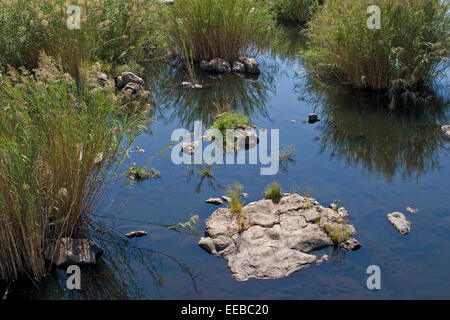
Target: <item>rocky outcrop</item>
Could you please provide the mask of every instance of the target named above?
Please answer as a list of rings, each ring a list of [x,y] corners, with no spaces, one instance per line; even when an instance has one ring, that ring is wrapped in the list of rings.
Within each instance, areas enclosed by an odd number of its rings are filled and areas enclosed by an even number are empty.
[[[334,242],[339,232],[348,236],[355,234],[355,227],[346,224],[343,218],[334,210],[322,207],[315,199],[304,197],[297,194],[289,194],[282,197],[278,204],[268,200],[253,202],[242,208],[242,214],[244,218],[244,225],[239,233],[238,215],[232,214],[228,208],[218,208],[206,222],[205,237],[200,238],[199,245],[208,252],[219,257],[225,257],[228,261],[228,265],[235,278],[239,280],[245,280],[252,277],[259,278],[278,278],[287,276],[315,262],[317,258],[312,252],[335,244]]]
[[[399,212],[394,212],[387,215],[388,219],[395,228],[403,235],[405,235],[410,232],[411,228],[411,224],[406,218],[404,214]]]
[[[51,243],[46,249],[44,253],[45,259],[58,266],[79,265],[94,265],[103,252],[104,251],[91,241],[83,239],[62,238]]]

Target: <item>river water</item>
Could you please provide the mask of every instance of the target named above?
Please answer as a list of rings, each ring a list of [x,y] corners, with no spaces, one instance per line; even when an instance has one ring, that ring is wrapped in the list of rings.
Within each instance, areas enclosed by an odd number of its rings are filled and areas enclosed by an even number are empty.
[[[146,153],[133,152],[120,170],[125,171],[131,161],[143,166],[154,155],[168,145],[173,130],[177,128],[193,129],[194,121],[199,120],[209,127],[218,105],[227,106],[249,116],[258,127],[280,130],[280,145],[295,150],[291,159],[282,162],[280,171],[274,176],[261,176],[259,165],[225,165],[213,167],[213,178],[201,178],[199,166],[172,164],[170,150],[153,158],[150,165],[161,172],[161,178],[132,183],[124,176],[108,190],[97,213],[97,221],[103,223],[117,238],[99,233],[97,239],[106,250],[100,264],[94,268],[82,269],[82,290],[72,291],[65,288],[66,274],[61,270],[43,282],[40,287],[30,286],[16,293],[16,298],[67,299],[313,299],[407,299],[450,298],[450,175],[449,142],[441,135],[440,126],[449,122],[449,77],[439,80],[440,101],[421,107],[413,107],[395,111],[387,110],[386,103],[372,95],[355,93],[343,88],[322,90],[307,84],[299,52],[305,43],[296,28],[283,30],[278,42],[269,49],[263,49],[259,57],[262,73],[259,78],[246,78],[235,75],[219,76],[201,74],[199,79],[211,87],[203,90],[187,90],[176,86],[186,79],[169,64],[152,65],[146,72],[146,84],[150,91],[155,118],[147,130],[138,137],[131,150],[138,146]],[[329,248],[314,253],[330,255],[330,261],[319,266],[314,264],[286,278],[273,280],[250,279],[244,282],[235,281],[227,267],[227,262],[202,250],[197,243],[205,228],[204,220],[218,207],[204,203],[207,198],[224,196],[228,185],[240,182],[248,194],[247,203],[261,199],[265,188],[272,181],[278,181],[285,191],[307,192],[325,206],[334,201],[347,208],[357,232],[355,236],[364,246],[356,252],[345,252]],[[400,235],[385,217],[392,211],[403,211],[412,224],[412,232],[405,236]],[[378,265],[381,269],[381,290],[367,290],[368,265]],[[201,218],[196,233],[185,229],[175,231],[161,226],[185,221],[196,214]],[[135,230],[147,230],[148,236],[122,243],[123,234]],[[317,112],[322,121],[312,124],[307,123],[308,115]],[[415,215],[405,211],[406,206],[421,209]]]

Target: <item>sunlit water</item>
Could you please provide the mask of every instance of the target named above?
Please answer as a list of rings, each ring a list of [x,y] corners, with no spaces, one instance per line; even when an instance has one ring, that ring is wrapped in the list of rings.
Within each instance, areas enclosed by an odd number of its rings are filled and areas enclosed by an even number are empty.
[[[263,74],[258,78],[244,78],[234,75],[219,77],[204,74],[200,79],[212,87],[198,91],[176,88],[185,76],[176,73],[172,66],[160,65],[148,70],[146,76],[156,119],[149,127],[149,131],[140,135],[133,146],[145,149],[145,153],[131,152],[121,171],[132,162],[142,165],[169,143],[172,131],[177,128],[193,129],[194,120],[202,120],[205,125],[211,125],[211,114],[216,111],[215,103],[226,104],[244,114],[248,114],[258,127],[280,130],[281,148],[292,145],[296,148],[292,161],[285,161],[277,176],[260,176],[260,165],[225,165],[213,168],[213,178],[200,178],[198,166],[173,165],[170,150],[155,157],[150,164],[162,173],[159,179],[130,183],[125,176],[108,191],[97,214],[106,218],[96,218],[122,239],[124,233],[135,230],[147,230],[149,236],[130,240],[129,245],[104,237],[102,245],[107,251],[98,267],[83,269],[82,290],[76,292],[65,289],[65,273],[61,271],[44,282],[39,290],[33,287],[17,292],[17,297],[50,298],[241,299],[325,299],[366,298],[372,299],[450,298],[450,215],[449,206],[450,174],[449,143],[440,132],[440,126],[449,122],[448,101],[400,112],[387,110],[372,97],[336,90],[320,91],[305,84],[300,57],[295,55],[304,42],[296,34],[281,39],[277,50],[264,52],[260,57]],[[314,254],[328,253],[330,261],[319,266],[314,264],[284,279],[236,281],[227,267],[227,261],[206,253],[197,243],[205,228],[204,220],[218,207],[204,203],[207,198],[224,196],[228,185],[238,182],[244,185],[249,196],[245,203],[262,199],[265,186],[273,181],[280,182],[285,192],[295,190],[300,193],[307,191],[324,206],[337,200],[349,210],[351,223],[357,228],[356,237],[364,246],[356,252],[335,251],[329,248]],[[411,234],[401,236],[387,220],[386,214],[401,210],[413,224]],[[193,214],[199,214],[201,223],[197,226],[198,234],[179,232],[147,223],[169,225],[185,221]],[[381,290],[369,291],[366,286],[366,268],[373,263],[381,268]],[[309,125],[306,120],[310,112],[317,112],[322,121]],[[441,80],[443,95],[447,99],[449,81],[448,77]],[[406,206],[421,209],[415,214],[406,213]]]

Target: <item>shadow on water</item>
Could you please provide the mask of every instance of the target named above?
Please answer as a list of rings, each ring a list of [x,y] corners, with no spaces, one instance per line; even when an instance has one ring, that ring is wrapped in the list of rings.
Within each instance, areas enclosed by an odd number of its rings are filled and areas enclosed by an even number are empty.
[[[448,119],[449,103],[441,96],[436,98],[434,102],[423,106],[411,106],[390,111],[387,107],[387,102],[382,96],[365,92],[357,92],[342,88],[324,88],[323,86],[308,84],[307,94],[313,95],[316,105],[320,105],[319,110],[321,121],[319,126],[320,134],[317,138],[320,143],[321,152],[329,152],[331,156],[343,161],[350,166],[360,166],[369,172],[381,173],[388,181],[392,181],[397,174],[404,179],[418,179],[428,172],[439,169],[439,151],[446,148],[445,138],[441,131],[441,127]]]

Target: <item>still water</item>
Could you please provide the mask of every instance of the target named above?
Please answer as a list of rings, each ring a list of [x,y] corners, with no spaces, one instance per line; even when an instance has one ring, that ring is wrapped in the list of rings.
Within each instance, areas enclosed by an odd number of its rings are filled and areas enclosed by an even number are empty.
[[[286,29],[272,49],[263,49],[259,57],[262,73],[259,78],[241,77],[236,75],[218,76],[202,74],[200,80],[211,87],[203,90],[187,90],[176,86],[186,78],[171,66],[163,64],[150,67],[146,72],[146,84],[151,92],[155,119],[144,133],[138,137],[131,150],[139,146],[145,153],[132,152],[122,171],[132,162],[145,166],[150,157],[168,145],[173,130],[177,128],[193,129],[194,120],[202,120],[207,127],[213,120],[210,114],[218,112],[217,106],[227,106],[249,116],[258,127],[280,130],[280,147],[294,146],[295,151],[292,158],[281,163],[281,169],[276,176],[260,176],[260,165],[226,165],[213,167],[213,178],[201,178],[198,166],[172,164],[170,150],[152,158],[151,166],[161,172],[161,178],[131,183],[124,177],[111,187],[98,210],[96,220],[106,226],[113,234],[96,233],[100,245],[107,250],[100,264],[93,269],[83,269],[81,291],[65,290],[65,275],[63,271],[48,279],[38,288],[33,286],[18,293],[16,298],[28,297],[46,299],[108,299],[112,298],[151,299],[405,299],[450,298],[450,175],[449,142],[441,135],[440,126],[449,122],[449,77],[439,80],[440,101],[426,106],[399,111],[386,110],[386,103],[370,95],[347,92],[343,88],[323,90],[308,85],[304,79],[300,50],[304,44],[296,29]],[[238,182],[244,185],[248,203],[262,198],[265,187],[272,181],[278,181],[285,191],[307,192],[325,206],[336,200],[348,209],[351,223],[357,228],[356,237],[364,246],[356,252],[344,252],[328,248],[316,253],[329,255],[331,260],[319,266],[314,264],[286,278],[274,280],[252,279],[242,283],[233,278],[225,260],[206,253],[196,243],[205,230],[204,220],[218,207],[205,203],[206,198],[224,196],[228,185]],[[402,237],[387,220],[386,214],[402,210],[413,225],[411,233]],[[197,234],[181,230],[177,232],[160,226],[186,221],[194,213],[200,216]],[[381,290],[369,291],[366,286],[366,267],[374,264],[381,267]],[[123,242],[123,234],[135,230],[147,230],[148,236]],[[317,112],[322,121],[313,124],[307,124],[308,113]],[[415,214],[406,213],[406,206],[421,209]]]

